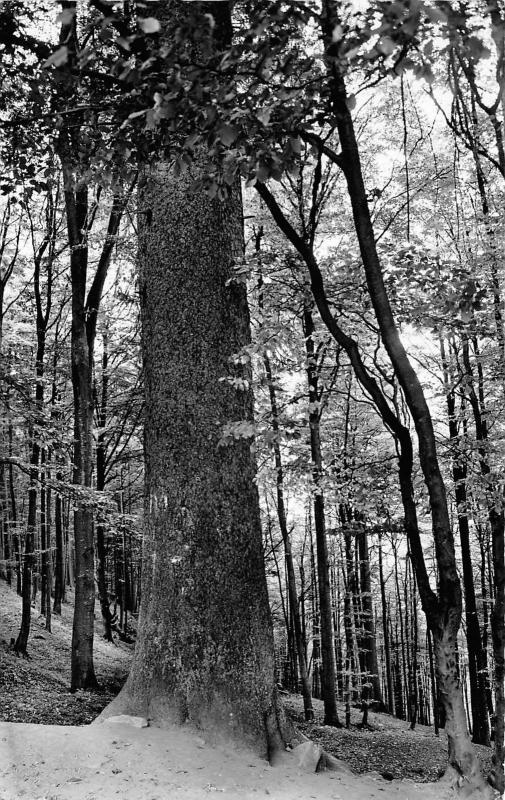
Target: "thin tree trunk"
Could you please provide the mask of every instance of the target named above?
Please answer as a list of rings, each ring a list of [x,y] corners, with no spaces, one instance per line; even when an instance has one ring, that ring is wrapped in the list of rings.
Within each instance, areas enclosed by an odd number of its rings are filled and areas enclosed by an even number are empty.
[[[452,470],[455,489],[455,497],[461,548],[465,602],[466,635],[469,664],[470,695],[472,712],[473,728],[472,740],[477,744],[489,745],[489,729],[486,696],[486,663],[477,612],[473,573],[468,514],[468,503],[466,483],[467,479],[467,465],[459,443],[459,435],[455,407],[455,398],[444,340],[440,337],[440,344],[446,396],[450,440],[453,445],[452,462]]]
[[[322,670],[322,690],[324,706],[324,724],[340,727],[336,701],[336,668],[333,618],[327,542],[323,485],[322,487],[323,469],[320,430],[320,398],[318,386],[318,370],[314,339],[315,329],[310,304],[305,302],[303,314],[303,325],[305,337],[309,402],[309,419],[314,495],[313,500],[319,594]]]
[[[27,647],[30,630],[31,618],[31,603],[34,542],[37,518],[37,495],[38,475],[39,447],[35,440],[32,440],[30,463],[30,483],[28,491],[28,511],[22,559],[22,616],[20,629],[14,647],[15,653],[28,657]]]
[[[418,684],[418,628],[417,605],[416,587],[415,582],[415,577],[411,577],[410,586],[412,609],[412,656],[411,679],[411,706],[412,712],[410,729],[414,731],[417,721],[419,709]]]
[[[48,581],[48,573],[50,553],[50,531],[48,527],[48,513],[46,481],[46,451],[44,447],[41,452],[40,502],[40,534],[41,556],[41,584],[40,588],[41,594],[41,602],[40,611],[41,615],[46,615],[46,608]]]
[[[105,491],[106,477],[106,448],[105,427],[107,422],[108,406],[108,383],[109,379],[108,372],[108,331],[106,326],[102,336],[103,344],[101,382],[100,396],[97,400],[98,412],[98,429],[96,453],[96,489],[101,492]],[[99,518],[96,529],[97,569],[97,586],[104,630],[103,636],[106,641],[113,641],[112,628],[112,616],[109,603],[106,573],[107,545],[105,529],[103,523]]]
[[[57,492],[55,498],[55,574],[53,612],[61,616],[61,605],[63,597],[63,589],[65,581],[65,570],[64,543],[62,517],[62,502],[61,495]],[[57,479],[60,480],[60,474],[57,472]]]
[[[360,565],[360,577],[362,605],[363,606],[362,623],[364,629],[363,644],[365,651],[365,659],[367,674],[367,681],[371,686],[371,698],[376,701],[375,710],[383,710],[384,706],[380,683],[377,655],[376,635],[375,631],[371,584],[369,548],[368,543],[368,535],[364,524],[358,535],[358,541]]]
[[[52,611],[51,602],[53,582],[53,555],[51,531],[52,527],[52,493],[50,488],[46,486],[46,508],[47,540],[47,556],[46,579],[46,592],[45,615],[45,628],[48,632],[52,632]],[[50,478],[50,472],[47,477]]]
[[[16,591],[19,597],[22,595],[22,562],[20,540],[18,530],[18,517],[13,465],[11,461],[9,464],[8,476],[9,494],[11,517],[12,532],[12,539],[16,565]],[[13,455],[13,427],[11,417],[9,416],[8,428],[9,454],[10,459]]]
[[[305,652],[305,641],[303,636],[297,592],[294,564],[284,499],[284,474],[279,440],[280,431],[277,402],[269,356],[265,352],[263,358],[269,392],[272,418],[272,426],[275,436],[273,444],[276,473],[276,490],[278,521],[284,545],[288,594],[294,632],[294,638],[302,688],[305,720],[310,721],[314,719],[310,681],[307,668]]]
[[[30,434],[30,484],[28,492],[28,512],[24,551],[22,589],[22,617],[20,630],[15,645],[16,652],[26,657],[31,618],[31,586],[33,574],[35,540],[37,532],[37,510],[39,471],[41,460],[41,450],[40,441],[44,424],[44,364],[46,344],[46,335],[51,306],[52,278],[48,270],[46,306],[44,310],[41,295],[41,268],[42,260],[53,239],[52,223],[50,217],[45,237],[40,246],[34,250],[34,287],[36,311],[36,338],[37,342],[35,358],[35,421]]]
[[[73,478],[78,496],[74,511],[75,581],[75,602],[72,641],[71,669],[71,690],[97,687],[93,661],[95,588],[94,581],[94,518],[89,496],[92,489],[93,461],[93,401],[92,380],[93,358],[98,314],[105,280],[124,210],[135,184],[134,178],[127,192],[114,194],[105,237],[91,285],[87,294],[88,248],[87,239],[92,219],[88,218],[88,193],[87,176],[76,156],[81,150],[80,116],[74,115],[71,125],[65,125],[60,129],[56,149],[62,165],[68,238],[70,249],[70,267],[72,290],[72,317],[71,356],[74,411],[74,463]],[[62,104],[76,91],[77,70],[73,71],[79,49],[77,38],[76,14],[71,18],[62,20],[59,40],[67,46],[68,56],[65,69],[60,75],[59,93]],[[67,2],[68,8],[77,11],[77,2]]]
[[[92,427],[93,421],[93,403],[91,387],[91,355],[87,337],[85,300],[87,265],[87,247],[85,237],[88,209],[88,190],[85,184],[77,183],[71,168],[67,151],[63,149],[60,156],[62,160],[68,235],[71,249],[70,261],[72,288],[71,366],[74,408],[74,450],[73,481],[77,492],[85,492],[92,487],[93,453]],[[78,495],[74,511],[75,581],[75,600],[72,639],[71,662],[71,691],[87,688],[94,688],[98,685],[93,664],[94,608],[95,601],[93,513],[88,499]]]
[[[391,651],[387,613],[387,609],[385,583],[383,568],[383,563],[381,534],[379,533],[378,553],[379,565],[379,577],[381,596],[382,622],[384,643],[384,648],[386,667],[386,678],[388,705],[388,710],[390,714],[395,715],[395,710],[392,675],[391,666]]]
[[[287,517],[284,496],[284,473],[280,443],[281,433],[280,429],[278,405],[270,359],[265,349],[263,356],[263,361],[269,394],[273,436],[273,446],[276,475],[276,494],[278,521],[284,545],[288,594],[292,620],[297,659],[300,671],[305,720],[311,722],[314,718],[310,680],[306,660],[306,643],[303,635],[297,591],[296,580],[290,535],[288,530]],[[259,260],[261,257],[261,241],[264,228],[260,228],[256,235],[256,252]],[[259,285],[259,307],[262,312],[264,306],[263,293],[263,279],[260,271]]]
[[[462,693],[457,670],[456,645],[462,610],[462,597],[456,562],[453,536],[450,522],[445,488],[439,464],[431,415],[420,383],[401,341],[389,301],[379,260],[361,168],[361,163],[344,80],[338,60],[328,56],[327,61],[328,88],[332,112],[338,129],[341,153],[335,158],[345,175],[358,240],[369,292],[384,345],[400,384],[417,433],[419,444],[419,461],[429,496],[436,556],[439,570],[438,593],[434,593],[430,586],[420,542],[416,514],[412,504],[412,447],[409,436],[401,430],[400,478],[407,530],[423,608],[433,635],[441,693],[446,707],[449,741],[449,764],[474,787],[484,793],[486,789],[478,760],[467,733]],[[328,50],[332,48],[334,26],[341,23],[338,5],[325,0],[321,17],[322,33]],[[311,264],[312,281],[316,294],[320,295],[320,276]],[[321,300],[322,313],[334,322],[333,317]],[[383,399],[377,398],[382,405]]]
[[[357,669],[354,660],[354,637],[353,633],[354,623],[353,604],[354,580],[353,576],[354,570],[354,565],[352,556],[351,537],[345,521],[344,535],[345,547],[345,562],[346,566],[345,575],[344,620],[344,626],[346,646],[346,650],[345,673],[346,677],[345,716],[345,722],[346,728],[350,728],[351,718],[351,705],[353,690],[353,675]]]

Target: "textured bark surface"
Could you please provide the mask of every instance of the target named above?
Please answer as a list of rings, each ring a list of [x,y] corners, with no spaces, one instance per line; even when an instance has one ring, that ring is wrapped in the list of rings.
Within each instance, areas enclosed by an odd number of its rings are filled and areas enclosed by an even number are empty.
[[[282,746],[291,732],[277,700],[274,673],[273,645],[263,560],[258,498],[254,478],[255,470],[249,442],[241,438],[223,446],[220,442],[224,423],[252,418],[251,390],[235,388],[225,379],[231,375],[248,379],[248,369],[232,364],[232,356],[249,341],[249,320],[244,286],[230,281],[235,261],[242,257],[242,208],[238,190],[227,201],[219,202],[191,189],[196,173],[175,178],[167,167],[161,167],[144,178],[139,191],[139,257],[146,401],[145,410],[146,504],[143,564],[143,588],[138,641],[131,673],[124,690],[106,713],[117,713],[118,708],[148,715],[158,723],[192,723],[216,740],[228,740],[248,745],[265,755]]]

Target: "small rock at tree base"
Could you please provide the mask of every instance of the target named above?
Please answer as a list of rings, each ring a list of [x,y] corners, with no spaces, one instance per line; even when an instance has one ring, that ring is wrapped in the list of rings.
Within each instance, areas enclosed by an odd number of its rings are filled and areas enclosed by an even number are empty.
[[[143,717],[126,715],[125,713],[121,715],[113,716],[107,718],[102,722],[107,723],[113,723],[130,725],[130,726],[138,728],[144,728],[149,726],[147,719]]]
[[[296,758],[299,766],[305,771],[316,772],[324,751],[321,746],[311,741],[307,741],[302,743],[293,749],[292,753]]]

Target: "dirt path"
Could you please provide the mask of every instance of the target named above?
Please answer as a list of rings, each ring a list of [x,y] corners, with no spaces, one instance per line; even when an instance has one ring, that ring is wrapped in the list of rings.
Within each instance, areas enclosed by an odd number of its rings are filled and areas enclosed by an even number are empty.
[[[129,725],[109,723],[76,727],[0,722],[0,800],[160,800],[202,800],[210,795],[222,796],[228,800],[256,800],[264,796],[274,800],[367,800],[377,798],[393,800],[440,800],[453,796],[449,789],[440,784],[416,784],[410,781],[386,781],[377,775],[358,776],[345,772],[307,773],[299,767],[295,756],[287,754],[280,765],[273,767],[249,753],[213,747],[187,728],[135,728]]]

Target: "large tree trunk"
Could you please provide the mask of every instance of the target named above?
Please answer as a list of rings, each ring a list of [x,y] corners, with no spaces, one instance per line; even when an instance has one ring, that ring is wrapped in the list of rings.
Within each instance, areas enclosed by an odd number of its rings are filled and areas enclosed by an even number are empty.
[[[168,167],[162,166],[144,177],[139,196],[139,258],[146,402],[145,409],[146,498],[142,596],[138,642],[128,683],[111,708],[128,708],[162,721],[191,722],[212,738],[246,743],[266,755],[281,747],[292,734],[279,706],[274,678],[273,642],[264,570],[257,490],[254,483],[255,468],[248,439],[232,437],[220,443],[224,424],[253,418],[251,390],[228,383],[227,376],[249,379],[249,370],[233,363],[233,357],[249,340],[248,312],[244,287],[233,281],[233,264],[242,257],[242,206],[238,188],[222,203],[190,188],[199,174],[197,166],[176,179]]]

